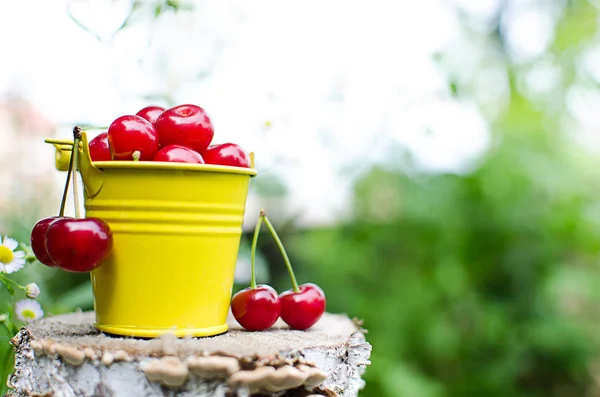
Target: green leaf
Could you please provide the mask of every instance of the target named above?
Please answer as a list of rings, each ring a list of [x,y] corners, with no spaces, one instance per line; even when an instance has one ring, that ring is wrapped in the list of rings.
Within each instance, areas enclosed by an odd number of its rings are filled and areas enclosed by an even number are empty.
[[[13,286],[2,276],[0,276],[0,281],[6,288],[12,297],[15,293]]]
[[[10,343],[10,339],[14,336],[6,327],[0,327],[0,395],[5,395],[8,390],[7,381],[8,376],[12,373],[14,364],[14,349]]]

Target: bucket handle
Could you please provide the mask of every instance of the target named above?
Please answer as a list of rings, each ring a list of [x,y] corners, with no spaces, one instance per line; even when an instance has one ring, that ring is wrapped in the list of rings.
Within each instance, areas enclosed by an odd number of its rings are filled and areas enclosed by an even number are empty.
[[[103,185],[103,172],[93,165],[89,151],[88,140],[85,132],[82,132],[82,136],[79,148],[80,153],[77,167],[83,179],[86,194],[91,198],[97,195],[100,191]],[[47,138],[45,142],[53,145],[56,150],[56,156],[55,160],[57,169],[61,171],[67,171],[73,147],[74,142],[70,140]]]

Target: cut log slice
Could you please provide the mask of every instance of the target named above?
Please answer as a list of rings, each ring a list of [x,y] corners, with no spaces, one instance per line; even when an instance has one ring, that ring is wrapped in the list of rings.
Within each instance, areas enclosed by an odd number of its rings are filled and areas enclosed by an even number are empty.
[[[12,341],[16,349],[15,372],[8,381],[12,389],[7,396],[87,397],[96,396],[125,397],[148,396],[222,397],[269,396],[289,397],[320,396],[356,396],[364,386],[362,376],[369,362],[371,347],[359,322],[351,320],[346,315],[325,313],[319,322],[307,331],[290,330],[280,319],[270,330],[258,332],[244,331],[233,318],[228,319],[230,330],[222,335],[203,338],[177,338],[170,333],[155,339],[138,339],[106,335],[93,328],[94,312],[84,312],[49,317],[21,329]]]

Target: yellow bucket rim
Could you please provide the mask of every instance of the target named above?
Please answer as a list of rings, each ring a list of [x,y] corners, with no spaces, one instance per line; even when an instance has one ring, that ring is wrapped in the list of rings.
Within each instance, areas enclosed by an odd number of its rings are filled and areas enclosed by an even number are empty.
[[[196,164],[190,163],[168,162],[140,161],[122,161],[116,160],[114,161],[102,161],[90,162],[93,166],[101,170],[108,169],[122,169],[161,170],[184,171],[212,172],[238,174],[252,176],[256,176],[258,171],[254,168],[249,168],[229,166],[209,164]],[[51,144],[62,146],[62,150],[72,150],[73,140],[48,138],[44,142]],[[254,163],[254,153],[250,152],[251,162],[252,166]]]
[[[254,176],[258,173],[255,169],[251,168],[238,167],[218,165],[168,162],[138,161],[98,161],[91,164],[100,169],[134,169],[157,170],[175,170],[217,172],[222,172]]]

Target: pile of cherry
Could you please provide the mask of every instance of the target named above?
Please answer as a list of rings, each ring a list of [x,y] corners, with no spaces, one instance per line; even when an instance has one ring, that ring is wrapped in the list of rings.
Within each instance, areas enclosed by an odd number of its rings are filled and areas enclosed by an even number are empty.
[[[287,253],[275,229],[263,210],[261,210],[254,234],[251,251],[251,285],[235,294],[232,299],[231,306],[232,313],[238,322],[246,329],[252,331],[258,331],[270,328],[275,323],[279,317],[293,329],[304,330],[314,325],[322,316],[326,307],[326,299],[323,291],[320,287],[313,283],[298,284]],[[292,289],[287,290],[278,295],[274,288],[266,284],[257,285],[255,275],[255,252],[262,222],[266,224],[282,255],[291,279]]]
[[[204,109],[198,106],[190,104],[185,104],[166,109],[156,106],[149,106],[140,110],[134,115],[123,115],[114,120],[110,125],[107,131],[100,134],[90,141],[89,148],[92,161],[104,161],[119,160],[175,162],[221,165],[250,168],[250,155],[238,145],[233,143],[226,143],[211,145],[214,134],[213,123]]]

